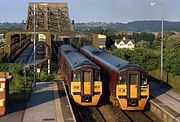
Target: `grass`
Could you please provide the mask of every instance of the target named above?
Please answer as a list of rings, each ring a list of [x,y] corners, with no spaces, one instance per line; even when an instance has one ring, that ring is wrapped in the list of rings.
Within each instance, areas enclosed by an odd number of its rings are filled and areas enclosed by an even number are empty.
[[[164,72],[163,78],[165,83],[171,86],[174,91],[180,93],[180,76],[176,76],[172,74]],[[147,72],[150,73],[148,74],[158,79],[160,79],[160,70],[155,70]]]

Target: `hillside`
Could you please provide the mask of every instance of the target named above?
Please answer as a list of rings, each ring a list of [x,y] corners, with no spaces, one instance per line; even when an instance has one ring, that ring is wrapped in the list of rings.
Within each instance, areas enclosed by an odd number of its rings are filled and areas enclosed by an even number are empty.
[[[161,21],[151,20],[153,21],[137,21],[126,23],[118,23],[120,22],[112,23],[98,22],[82,23],[76,23],[75,26],[76,29],[81,30],[92,29],[90,28],[100,27],[104,29],[111,29],[121,31],[127,31],[140,32],[144,31],[142,32],[156,32],[161,31]],[[179,33],[180,29],[180,22],[176,22],[164,21],[164,30],[167,31],[178,31]]]
[[[24,25],[20,23],[12,23],[7,22],[3,23],[0,23],[0,28],[1,30],[12,29],[20,29],[24,28]]]
[[[161,21],[153,20],[151,21],[135,21],[127,23],[120,23],[118,22],[114,23],[98,22],[80,23],[75,23],[74,27],[75,27],[76,30],[87,30],[93,28],[102,28],[108,30],[106,29],[111,29],[120,31],[124,31],[141,32],[156,32],[161,31]],[[175,31],[180,32],[180,22],[176,22],[164,21],[164,31]],[[11,23],[5,22],[7,23],[0,23],[0,30],[11,29],[23,29],[24,27],[24,25],[20,23]]]

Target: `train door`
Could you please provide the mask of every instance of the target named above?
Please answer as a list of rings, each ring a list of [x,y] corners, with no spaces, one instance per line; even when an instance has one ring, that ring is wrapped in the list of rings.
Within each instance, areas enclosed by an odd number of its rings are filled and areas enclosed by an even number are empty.
[[[140,73],[136,71],[130,71],[128,74],[128,82],[129,80],[128,85],[129,86],[128,89],[129,93],[128,96],[129,94],[128,98],[133,99],[139,99],[140,95],[139,97],[139,79]]]
[[[82,86],[83,90],[82,88],[83,94],[84,95],[92,95],[92,72],[93,74],[92,70],[84,70],[83,73],[83,84],[82,82],[83,88]]]

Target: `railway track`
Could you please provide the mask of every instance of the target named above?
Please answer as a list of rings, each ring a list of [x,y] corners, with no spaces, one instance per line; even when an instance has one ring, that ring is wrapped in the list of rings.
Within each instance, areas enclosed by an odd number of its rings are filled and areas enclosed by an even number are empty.
[[[88,107],[78,106],[78,113],[80,117],[80,120],[83,122],[106,122],[106,121],[103,115],[99,110],[97,107]]]
[[[146,115],[143,111],[123,111],[123,113],[127,116],[128,116],[129,119],[134,122],[153,122],[153,120]]]
[[[124,113],[122,110],[117,107],[111,106],[109,105],[108,107],[111,112],[112,110],[112,112],[114,116],[115,121],[118,122],[132,122],[133,121],[130,117],[125,114]]]
[[[110,110],[111,108],[114,113],[114,117],[116,122],[152,122],[155,121],[151,119],[146,113],[147,112],[141,111],[124,111],[117,107],[110,106]]]

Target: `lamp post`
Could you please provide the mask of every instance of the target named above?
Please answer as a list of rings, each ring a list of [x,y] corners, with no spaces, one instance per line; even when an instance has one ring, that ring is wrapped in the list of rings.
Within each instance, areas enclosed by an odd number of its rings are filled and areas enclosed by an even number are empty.
[[[48,4],[49,3],[45,3],[43,2],[39,5],[44,6],[46,6],[46,30],[49,30],[48,25],[48,11],[47,13],[48,7],[47,8]],[[50,72],[50,59],[48,57],[48,75]],[[59,25],[59,17],[57,15],[58,19],[58,27],[60,30]]]
[[[34,87],[35,87],[35,90],[36,90],[36,3],[33,4],[33,7],[34,7],[34,80],[33,81],[35,84],[34,85],[35,85]],[[47,4],[46,3],[41,3],[42,6],[47,6]],[[47,17],[47,12],[46,12],[46,17]],[[46,10],[46,11],[48,11]],[[46,8],[47,9],[47,8]]]
[[[164,3],[160,3],[152,2],[154,3],[150,3],[150,4],[152,7],[158,5],[162,6],[162,10],[161,23],[161,67],[160,76],[161,84],[163,84],[163,49],[164,35],[164,22],[163,24],[164,18]]]
[[[36,9],[36,3],[34,3],[34,44],[33,42],[34,46],[34,75],[33,79],[34,77],[33,81],[35,86],[34,87],[36,91],[36,11],[35,13]]]

